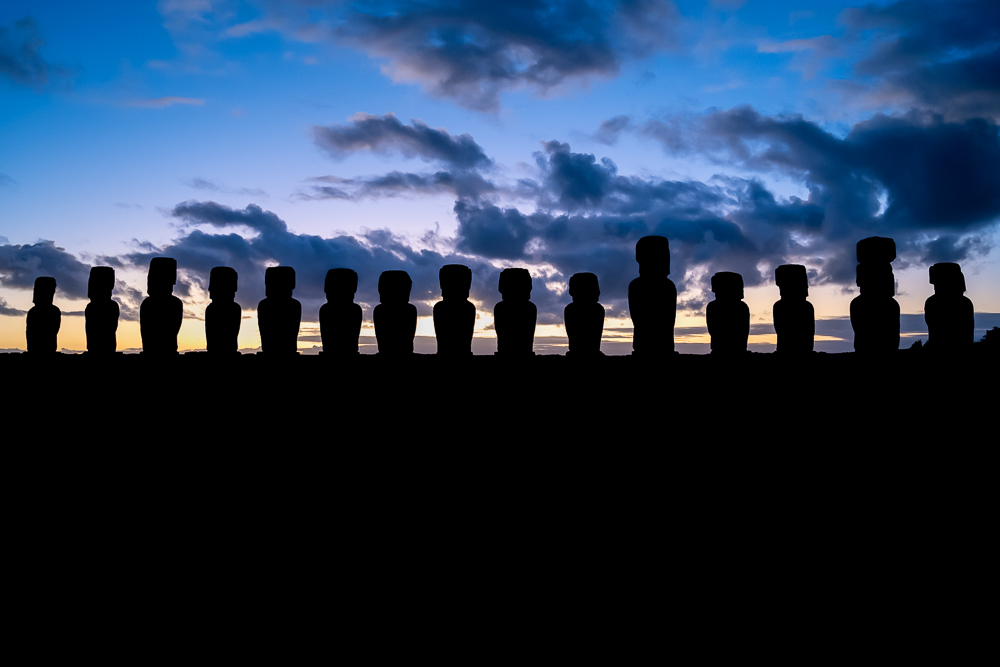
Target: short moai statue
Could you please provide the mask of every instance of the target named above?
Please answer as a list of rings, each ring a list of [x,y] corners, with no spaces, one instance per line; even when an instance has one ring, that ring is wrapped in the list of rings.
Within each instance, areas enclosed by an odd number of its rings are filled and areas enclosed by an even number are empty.
[[[670,252],[668,239],[659,235],[640,238],[636,245],[636,260],[639,264],[639,277],[631,281],[628,292],[629,311],[633,324],[633,354],[649,356],[662,356],[674,354],[674,328],[676,316],[677,296],[676,286],[668,277],[670,270]]]
[[[52,277],[39,277],[34,281],[33,298],[34,305],[27,313],[26,331],[27,351],[32,354],[54,354],[57,350],[57,336],[61,322],[61,313],[58,307],[53,304],[53,300],[56,287],[56,280]]]
[[[568,356],[579,357],[591,357],[604,355],[600,349],[606,313],[604,308],[599,302],[600,290],[597,276],[592,273],[578,273],[571,276],[568,291],[573,301],[564,308],[564,320],[568,338]]]
[[[120,310],[119,304],[111,298],[115,282],[115,272],[113,267],[100,266],[91,268],[88,283],[88,296],[89,302],[85,309],[85,328],[88,354],[110,354],[116,352],[117,346],[116,332],[119,324]]]
[[[814,348],[815,324],[815,315],[813,305],[807,301],[808,291],[808,279],[805,265],[781,265],[775,269],[775,279],[780,291],[780,299],[773,305],[773,318],[777,341],[776,352],[784,354],[799,354],[811,352]]]
[[[413,344],[417,321],[417,311],[415,305],[408,303],[413,282],[405,271],[397,270],[389,270],[381,273],[378,284],[380,303],[373,309],[373,320],[379,353],[392,356],[408,355],[413,353]]]
[[[176,282],[177,272],[177,263],[175,259],[166,257],[151,258],[147,279],[147,296],[140,306],[140,332],[144,354],[177,354],[177,337],[183,320],[183,302],[171,293]]]
[[[258,303],[258,320],[261,342],[261,350],[266,355],[297,355],[297,344],[302,311],[300,302],[293,298],[296,277],[294,268],[286,266],[268,267],[265,272],[265,298]]]
[[[439,280],[442,293],[442,300],[433,306],[433,319],[437,344],[437,354],[447,356],[468,356],[472,354],[472,342],[476,316],[476,307],[468,300],[471,288],[472,273],[470,268],[464,265],[453,264],[443,266],[439,271]]]
[[[718,272],[712,277],[711,284],[716,298],[706,306],[707,327],[711,338],[711,353],[716,354],[746,354],[750,325],[750,312],[746,303],[742,301],[744,294],[744,283],[741,275],[733,272]]]
[[[205,314],[206,348],[209,353],[230,355],[238,353],[238,336],[241,324],[242,310],[239,304],[235,302],[235,295],[238,289],[238,275],[235,269],[221,266],[212,268],[210,273],[209,292],[212,303],[207,306]]]
[[[335,268],[328,271],[326,275],[324,289],[327,296],[327,303],[321,306],[319,313],[323,353],[341,356],[357,355],[363,315],[361,306],[353,302],[358,286],[358,275],[354,270],[347,268]]]
[[[532,285],[530,273],[525,268],[509,268],[502,271],[499,278],[499,290],[503,299],[494,306],[494,322],[497,338],[497,355],[525,357],[533,355],[533,340],[537,317],[537,308],[530,300]]]
[[[969,351],[974,341],[975,319],[973,302],[963,294],[966,290],[965,278],[958,263],[938,263],[931,266],[929,270],[930,283],[934,285],[934,294],[925,301],[925,319],[928,329],[927,351],[942,352]]]
[[[857,242],[857,283],[861,293],[851,301],[850,308],[851,323],[855,334],[854,347],[856,352],[867,354],[886,354],[898,350],[900,339],[900,308],[895,299],[895,282],[891,264],[896,256],[895,244],[892,238],[870,237]]]

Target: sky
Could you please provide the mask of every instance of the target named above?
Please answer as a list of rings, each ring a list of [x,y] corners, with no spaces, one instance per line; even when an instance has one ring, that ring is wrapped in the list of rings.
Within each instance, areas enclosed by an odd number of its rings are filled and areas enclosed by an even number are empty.
[[[263,273],[267,266],[293,266],[303,313],[299,350],[316,351],[325,272],[338,266],[356,269],[363,312],[362,351],[375,352],[371,315],[382,270],[407,270],[413,281],[411,300],[419,310],[417,351],[433,352],[431,308],[440,298],[437,270],[450,262],[472,267],[477,353],[495,350],[492,315],[500,269],[528,267],[538,314],[536,352],[565,352],[563,314],[571,274],[596,273],[607,316],[602,350],[616,355],[630,352],[627,286],[638,274],[634,242],[649,233],[669,238],[672,278],[678,288],[677,344],[680,352],[708,352],[704,314],[714,272],[740,272],[752,318],[751,350],[772,351],[775,266],[805,264],[817,318],[817,350],[833,352],[853,350],[848,307],[857,292],[855,243],[869,236],[894,237],[903,347],[927,338],[922,314],[931,263],[960,262],[977,315],[977,338],[1000,321],[1000,4],[994,0],[853,3],[749,0],[596,2],[368,2],[193,0],[78,2],[5,0],[0,6],[0,350],[25,349],[24,324],[35,277],[54,276],[63,317],[59,347],[85,350],[83,312],[90,266],[115,266],[122,314],[118,349],[140,348],[138,310],[151,257],[176,257],[180,275],[174,291],[186,304],[179,348],[204,349],[204,313],[210,268],[230,265],[239,272],[240,348],[259,347],[255,305],[264,297]]]

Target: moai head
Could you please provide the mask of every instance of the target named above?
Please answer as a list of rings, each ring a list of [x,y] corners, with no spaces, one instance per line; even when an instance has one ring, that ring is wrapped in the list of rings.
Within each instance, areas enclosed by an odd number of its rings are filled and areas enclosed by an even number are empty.
[[[891,297],[895,296],[895,281],[890,264],[870,262],[858,264],[856,282],[863,294],[875,296]]]
[[[794,300],[805,299],[808,295],[808,280],[805,266],[801,265],[781,265],[775,269],[775,279],[780,291],[781,298]]]
[[[358,275],[354,270],[347,268],[335,268],[328,271],[325,279],[324,290],[329,301],[347,301],[352,302],[356,293],[358,284]]]
[[[712,290],[715,294],[717,299],[726,300],[742,300],[744,297],[744,283],[741,275],[734,272],[717,272],[711,279]]]
[[[33,303],[36,305],[50,305],[52,304],[56,287],[56,280],[52,277],[37,277],[34,283],[33,296]]]
[[[295,271],[293,267],[283,266],[269,267],[265,270],[265,294],[266,298],[292,298],[293,291],[295,287]]]
[[[147,293],[151,296],[172,293],[173,287],[176,283],[177,269],[177,264],[175,259],[166,257],[157,257],[151,259],[149,269],[147,276]]]
[[[400,270],[390,270],[381,273],[378,284],[378,289],[380,297],[380,302],[384,304],[404,304],[408,303],[412,286],[412,282],[407,272]]]
[[[502,271],[499,278],[499,290],[504,300],[523,301],[529,301],[532,287],[531,277],[529,271],[523,268],[509,268]]]
[[[471,269],[464,265],[451,264],[442,266],[439,272],[439,280],[443,299],[452,300],[468,300],[471,288],[472,276]]]
[[[896,259],[896,247],[893,239],[881,237],[870,237],[865,239],[858,241],[856,247],[857,261],[862,264],[869,263],[890,263]]]
[[[668,239],[661,236],[647,236],[639,239],[636,245],[636,260],[640,266],[640,274],[644,273],[653,274],[670,275],[670,252]]]
[[[936,263],[929,268],[930,283],[934,285],[936,293],[954,295],[964,294],[966,290],[965,280],[959,264],[955,263]]]
[[[115,280],[115,272],[113,267],[99,266],[91,268],[88,283],[88,299],[95,300],[110,299],[113,291]]]
[[[569,283],[569,293],[573,300],[573,302],[594,303],[598,302],[600,294],[598,279],[596,275],[592,273],[578,273],[571,276]]]
[[[210,297],[214,300],[234,300],[238,287],[238,275],[234,268],[228,267],[213,267],[210,272],[209,293]]]

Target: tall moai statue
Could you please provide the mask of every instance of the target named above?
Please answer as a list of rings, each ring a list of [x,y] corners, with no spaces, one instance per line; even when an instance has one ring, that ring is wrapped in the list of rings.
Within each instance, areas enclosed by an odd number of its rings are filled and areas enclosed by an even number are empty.
[[[157,257],[151,259],[147,277],[147,295],[140,307],[140,330],[143,352],[149,354],[177,354],[177,337],[183,320],[183,302],[171,293],[176,282],[177,272],[177,263],[175,259],[166,257]]]
[[[116,332],[119,324],[120,310],[119,304],[111,298],[115,282],[115,272],[113,267],[100,266],[91,268],[88,283],[88,296],[89,302],[85,309],[85,328],[88,354],[110,354],[116,352],[117,347]]]
[[[258,320],[262,352],[266,355],[297,355],[297,343],[302,311],[300,302],[292,297],[296,284],[295,268],[286,266],[268,267],[265,272],[265,298],[258,303]]]
[[[507,356],[533,356],[533,339],[537,317],[537,308],[530,300],[532,285],[529,270],[522,268],[509,268],[502,271],[499,278],[499,290],[503,299],[494,306],[494,322],[497,338],[497,354]]]
[[[896,257],[895,243],[892,238],[870,237],[857,242],[857,283],[861,293],[851,301],[850,308],[851,323],[855,334],[854,347],[856,352],[868,354],[886,354],[898,350],[900,339],[900,308],[895,299],[895,283],[891,263]]]
[[[327,303],[321,306],[319,313],[323,353],[341,356],[358,354],[359,340],[363,316],[361,305],[353,302],[358,286],[358,275],[354,270],[347,268],[335,268],[328,271],[326,275],[324,289],[327,296]]]
[[[629,312],[633,323],[633,354],[648,356],[662,356],[674,354],[674,328],[676,316],[677,296],[676,286],[668,277],[670,270],[670,252],[668,239],[660,236],[645,236],[636,243],[636,260],[639,264],[639,277],[630,282],[628,293]]]
[[[27,351],[32,354],[54,354],[57,350],[57,336],[61,322],[61,313],[58,307],[53,304],[53,300],[56,287],[56,280],[52,277],[37,277],[34,283],[33,294],[33,306],[27,313],[26,329]]]
[[[409,303],[412,282],[406,271],[390,270],[381,273],[378,284],[380,303],[373,309],[373,320],[379,353],[394,356],[412,354],[417,320],[417,311],[415,306]]]
[[[965,278],[958,263],[938,263],[931,266],[929,270],[930,283],[934,285],[934,294],[925,301],[925,319],[928,329],[928,351],[941,352],[968,351],[974,342],[975,319],[973,302],[963,294],[966,290]]]
[[[776,352],[784,354],[799,354],[814,351],[815,315],[813,305],[807,301],[808,291],[808,279],[805,265],[781,265],[775,269],[775,279],[780,291],[780,299],[773,305],[773,318],[777,341]]]
[[[707,326],[711,339],[711,353],[716,354],[739,354],[746,353],[750,326],[750,312],[746,303],[742,301],[744,297],[744,283],[741,275],[733,272],[718,272],[711,279],[712,290],[715,294],[715,299],[707,304],[706,311]]]
[[[235,302],[235,295],[238,289],[238,274],[234,268],[220,266],[211,268],[209,286],[209,293],[212,303],[207,306],[205,314],[206,348],[209,353],[230,355],[238,353],[238,336],[241,324],[242,310],[239,304]]]
[[[573,301],[564,308],[564,320],[568,338],[568,356],[579,357],[603,356],[600,349],[606,313],[604,308],[599,302],[600,290],[597,276],[592,273],[577,273],[570,277],[568,291]]]
[[[468,300],[471,288],[472,278],[471,269],[465,265],[451,264],[442,267],[439,271],[439,280],[442,293],[442,300],[433,306],[433,319],[437,344],[437,354],[447,356],[467,356],[472,354],[472,342],[476,317],[476,307]]]

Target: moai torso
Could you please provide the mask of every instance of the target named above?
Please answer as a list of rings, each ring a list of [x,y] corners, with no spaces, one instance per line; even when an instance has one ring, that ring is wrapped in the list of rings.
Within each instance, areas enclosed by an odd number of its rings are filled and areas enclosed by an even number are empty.
[[[665,276],[656,279],[641,276],[630,282],[628,294],[629,313],[633,322],[633,349],[635,353],[650,354],[668,354],[674,352],[674,329],[676,316],[677,296],[675,283]]]
[[[433,310],[433,317],[438,354],[461,356],[473,354],[471,349],[476,317],[476,309],[474,304],[465,299],[446,299],[435,304]]]
[[[934,285],[935,293],[925,301],[925,319],[928,329],[928,350],[944,352],[965,350],[969,349],[974,341],[975,319],[973,302],[963,295],[966,289],[964,276],[959,265],[955,263],[938,263],[930,267],[930,282]]]
[[[385,271],[380,276],[378,289],[380,294],[381,303],[373,309],[373,320],[379,353],[391,355],[412,355],[417,319],[417,308],[408,302],[412,283],[405,271]]]
[[[598,301],[600,294],[599,284],[596,275],[589,273],[580,273],[572,275],[569,282],[569,293],[573,301],[564,308],[564,321],[568,339],[568,354],[574,356],[599,356],[605,318],[605,309]]]
[[[895,245],[891,238],[871,237],[857,243],[857,283],[862,293],[850,303],[850,316],[855,335],[854,346],[856,352],[882,354],[898,351],[900,339],[900,308],[893,296],[895,292],[895,283],[891,265],[896,256]]]
[[[242,316],[242,310],[239,304],[232,301],[214,301],[206,307],[205,317],[206,339],[206,348],[209,353],[234,353],[238,351],[238,337],[240,329]]]
[[[750,320],[750,311],[746,303],[737,299],[722,299],[718,298],[708,303],[706,310],[706,317],[708,330],[711,337],[711,353],[743,353],[747,351]]]
[[[140,329],[143,351],[149,353],[176,353],[178,348],[177,339],[183,317],[183,303],[179,298],[171,294],[158,294],[149,296],[143,301],[140,307]]]
[[[810,352],[814,349],[815,327],[815,317],[813,305],[804,299],[787,299],[783,298],[774,303],[773,310],[774,329],[777,335],[777,352],[786,353],[797,353]]]
[[[350,355],[358,353],[359,340],[363,317],[362,307],[350,300],[346,302],[328,302],[320,307],[320,320],[322,344],[325,353],[341,355]]]
[[[261,340],[261,349],[266,354],[284,354],[297,353],[297,341],[301,318],[301,303],[295,299],[290,297],[267,297],[258,304],[258,321]]]
[[[533,339],[537,317],[537,307],[528,300],[518,301],[505,299],[494,306],[494,323],[497,336],[497,350],[499,354],[507,354],[521,356],[533,355]]]
[[[61,323],[61,312],[57,306],[50,304],[35,305],[27,312],[26,333],[27,351],[33,353],[53,353],[57,351],[57,336]]]
[[[85,308],[85,330],[87,342],[87,351],[93,353],[112,353],[116,351],[117,347],[116,333],[120,316],[120,305],[115,301],[109,298],[103,299],[91,300]]]

